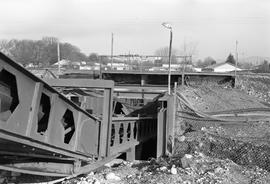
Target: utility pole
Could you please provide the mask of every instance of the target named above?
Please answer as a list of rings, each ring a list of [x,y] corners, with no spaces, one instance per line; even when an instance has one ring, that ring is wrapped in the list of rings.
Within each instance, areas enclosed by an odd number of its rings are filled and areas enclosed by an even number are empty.
[[[238,61],[238,41],[236,40],[235,54],[236,59],[235,68],[235,80],[236,82],[236,77],[237,73],[236,73]]]
[[[59,76],[61,71],[60,70],[60,48],[59,39],[57,39],[57,54],[58,68],[58,78]]]
[[[182,74],[181,81],[181,85],[184,85],[184,79],[185,71],[186,57],[187,57],[186,50],[186,39],[184,39],[184,63],[182,65]]]
[[[99,66],[99,79],[102,79],[102,69],[101,58],[102,57],[98,56]]]
[[[130,65],[126,68],[129,70],[131,65],[130,55],[131,55],[129,50],[128,59],[128,65]]]
[[[114,34],[112,33],[111,33],[111,70],[113,67],[113,47],[114,37],[113,39]]]

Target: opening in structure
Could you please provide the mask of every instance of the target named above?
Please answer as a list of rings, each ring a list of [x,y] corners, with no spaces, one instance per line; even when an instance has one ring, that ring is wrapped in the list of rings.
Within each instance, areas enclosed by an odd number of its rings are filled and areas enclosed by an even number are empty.
[[[46,94],[42,93],[40,103],[38,114],[38,123],[37,132],[41,134],[42,134],[47,131],[48,125],[50,112],[51,108],[50,99]]]
[[[67,109],[64,114],[61,123],[62,121],[62,124],[64,128],[64,143],[69,144],[75,131],[75,125],[74,121],[73,112],[71,110]]]
[[[11,73],[4,69],[0,71],[0,120],[4,121],[8,120],[14,110],[15,110],[19,103],[18,93],[17,88],[17,84],[15,75],[11,74]]]

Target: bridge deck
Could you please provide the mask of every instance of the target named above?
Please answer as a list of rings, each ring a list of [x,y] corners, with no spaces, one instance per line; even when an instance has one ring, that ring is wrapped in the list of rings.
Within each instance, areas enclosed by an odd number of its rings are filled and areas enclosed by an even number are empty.
[[[123,70],[105,70],[101,71],[102,75],[105,74],[122,74],[143,75],[168,75],[168,71],[141,71]],[[234,76],[234,73],[224,73],[206,72],[185,72],[185,75],[192,76],[226,76]],[[182,71],[171,71],[171,75],[182,75]]]

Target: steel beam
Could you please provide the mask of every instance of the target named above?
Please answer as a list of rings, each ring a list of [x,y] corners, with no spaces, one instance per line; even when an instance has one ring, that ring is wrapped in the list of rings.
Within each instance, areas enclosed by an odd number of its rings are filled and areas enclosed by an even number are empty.
[[[103,80],[95,79],[97,80],[91,79],[45,79],[45,82],[49,84],[50,86],[57,87],[62,87],[79,88],[90,88],[113,89],[114,85],[114,82],[110,80]]]

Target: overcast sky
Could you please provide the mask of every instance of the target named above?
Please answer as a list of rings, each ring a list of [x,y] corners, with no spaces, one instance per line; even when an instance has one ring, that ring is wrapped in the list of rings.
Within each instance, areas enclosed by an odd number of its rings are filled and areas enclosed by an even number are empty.
[[[63,42],[69,42],[79,47],[84,53],[88,54],[92,52],[96,52],[100,54],[110,54],[111,33],[114,32],[114,54],[121,54],[133,53],[145,55],[152,55],[159,48],[169,45],[169,31],[162,27],[161,23],[166,21],[171,23],[173,27],[173,47],[180,50],[184,42],[197,46],[197,57],[202,58],[210,55],[216,59],[223,59],[227,57],[230,52],[234,53],[236,40],[238,40],[239,52],[239,56],[270,56],[270,0],[1,0],[0,5],[1,9],[0,14],[0,39],[9,39],[13,38],[22,39],[40,39],[44,36],[54,36],[59,38]]]

